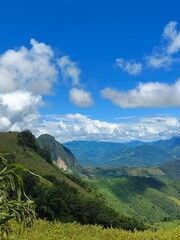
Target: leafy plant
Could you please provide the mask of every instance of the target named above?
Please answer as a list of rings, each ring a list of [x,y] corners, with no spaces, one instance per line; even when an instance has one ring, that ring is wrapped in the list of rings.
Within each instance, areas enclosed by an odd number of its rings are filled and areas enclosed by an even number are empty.
[[[1,239],[6,239],[12,231],[12,227],[11,220],[15,220],[15,222],[19,224],[19,234],[21,230],[28,226],[32,226],[32,224],[35,218],[34,202],[29,199],[24,191],[22,178],[17,174],[17,170],[29,171],[17,164],[8,164],[6,159],[0,155],[0,229]]]

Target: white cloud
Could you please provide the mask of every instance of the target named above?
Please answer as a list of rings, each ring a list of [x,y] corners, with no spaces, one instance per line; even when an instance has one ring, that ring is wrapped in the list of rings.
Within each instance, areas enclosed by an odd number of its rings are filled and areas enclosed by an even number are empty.
[[[108,122],[97,120],[92,119],[89,117],[84,115],[78,114],[69,114],[62,116],[46,116],[42,124],[38,127],[38,131],[34,130],[36,134],[48,133],[56,137],[57,140],[63,143],[64,142],[76,140],[86,140],[103,141],[124,142],[134,140],[151,141],[170,138],[174,136],[180,135],[180,118],[175,117],[171,116],[158,116],[148,117],[134,118],[130,118],[125,122],[120,120],[118,123]]]
[[[88,107],[92,105],[93,103],[92,96],[91,98],[91,93],[82,89],[74,88],[72,88],[69,92],[70,97],[70,101],[74,104],[80,107]]]
[[[168,54],[173,54],[179,51],[180,49],[180,31],[177,31],[177,22],[173,21],[170,22],[165,26],[163,34],[163,38],[168,42],[166,51],[167,51]]]
[[[175,82],[175,83],[171,85],[164,83],[155,82],[141,83],[134,89],[130,90],[126,92],[122,91],[118,91],[111,88],[106,88],[103,90],[101,92],[102,97],[110,100],[114,103],[123,108],[137,108],[146,107],[144,108],[151,107],[179,107],[180,105],[180,79]]]
[[[22,128],[20,127],[25,128],[32,127],[33,122],[35,122],[39,117],[38,109],[42,104],[42,99],[40,95],[35,95],[29,92],[25,91],[17,91],[12,93],[0,94],[0,131],[15,130],[19,130]]]
[[[165,68],[166,69],[170,68],[171,66],[176,60],[174,59],[170,56],[166,55],[155,54],[150,56],[149,55],[146,59],[148,60],[148,65],[154,68],[155,69]]]
[[[0,131],[4,131],[13,130],[20,131],[25,128],[34,129],[38,132],[38,126],[41,125],[40,120],[39,108],[44,104],[42,99],[44,95],[51,94],[53,90],[54,85],[57,81],[59,76],[59,69],[58,65],[60,65],[65,77],[71,77],[74,85],[79,84],[80,69],[78,68],[76,63],[70,61],[68,56],[63,57],[59,60],[56,59],[52,48],[44,43],[38,43],[35,39],[30,40],[31,47],[27,48],[23,46],[15,50],[14,49],[10,49],[0,55]],[[73,89],[70,93],[71,99],[73,102],[79,106],[84,107],[88,106],[92,104],[91,94],[83,90]]]
[[[131,75],[136,75],[141,73],[142,69],[142,64],[140,63],[136,63],[132,61],[125,61],[125,60],[121,58],[117,58],[116,61],[116,66],[120,68]]]
[[[23,46],[16,50],[10,49],[0,55],[0,131],[15,130],[21,130],[25,128],[32,128],[32,126],[39,118],[39,113],[38,111],[39,107],[43,105],[42,95],[47,95],[51,92],[58,76],[58,72],[56,68],[53,51],[51,47],[43,43],[38,43],[36,40],[32,39],[30,40],[31,46],[29,49]]]
[[[75,85],[79,85],[80,81],[80,77],[81,71],[78,67],[76,62],[71,61],[69,56],[65,56],[61,57],[58,61],[58,63],[60,67],[63,78],[65,80],[71,79],[72,81],[72,83],[75,87]]]
[[[50,46],[43,43],[39,43],[32,38],[30,42],[32,46],[29,50],[25,46],[17,50],[9,50],[0,56],[0,93],[6,93],[15,91],[25,89],[34,93],[39,94],[47,94],[51,91],[52,87],[56,80],[58,73],[55,66],[53,56],[53,52]]]
[[[155,47],[151,55],[147,56],[146,61],[147,59],[147,65],[156,69],[163,68],[167,69],[171,67],[173,63],[179,61],[179,59],[175,57],[174,56],[175,53],[179,52],[180,48],[180,31],[177,30],[177,22],[173,21],[170,21],[165,27],[162,36],[162,42],[160,46],[159,47]]]

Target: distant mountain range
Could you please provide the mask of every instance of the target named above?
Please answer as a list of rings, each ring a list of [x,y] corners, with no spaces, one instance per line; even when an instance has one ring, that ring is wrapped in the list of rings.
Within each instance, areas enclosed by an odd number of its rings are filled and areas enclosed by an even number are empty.
[[[109,216],[114,220],[112,209],[126,220],[125,216],[134,217],[141,221],[151,223],[176,219],[180,218],[180,161],[173,161],[174,157],[169,163],[164,163],[157,167],[148,167],[118,166],[81,167],[75,158],[72,152],[63,145],[56,141],[54,137],[47,134],[41,135],[38,139],[38,143],[51,151],[50,152],[56,166],[58,161],[63,161],[63,170],[73,170],[69,173],[55,167],[53,163],[49,163],[30,147],[23,145],[19,145],[18,137],[19,133],[10,132],[8,133],[0,133],[0,156],[5,157],[10,163],[17,163],[42,177],[40,178],[24,173],[25,184],[27,193],[35,202],[39,217],[51,219],[55,217],[64,221],[70,220],[88,224],[98,223],[102,224],[109,223]],[[131,151],[139,152],[139,157],[144,156],[137,164],[141,164],[147,157],[152,156],[152,151],[157,162],[156,154],[162,158],[163,156],[178,156],[179,152],[179,138],[174,138],[170,140],[151,143],[134,142],[125,144],[97,142],[73,142],[80,153],[85,154],[89,150],[89,162],[93,157],[94,163],[103,163],[105,156],[108,164],[108,157],[124,153],[124,155]],[[126,224],[130,224],[133,219],[129,219]],[[161,154],[158,155],[158,149],[161,149]],[[79,172],[79,177],[73,174]],[[130,161],[136,161],[135,157]],[[85,182],[83,178],[89,179]],[[65,165],[68,169],[64,169]],[[156,163],[155,160],[151,163]]]
[[[144,142],[137,141],[126,143],[99,142],[91,141],[74,141],[65,143],[64,145],[71,150],[74,155],[80,164],[84,166],[91,166],[95,167],[100,166],[127,166],[142,167],[159,166],[167,162],[174,161],[180,159],[180,136],[174,137],[168,140],[164,140],[146,143]]]

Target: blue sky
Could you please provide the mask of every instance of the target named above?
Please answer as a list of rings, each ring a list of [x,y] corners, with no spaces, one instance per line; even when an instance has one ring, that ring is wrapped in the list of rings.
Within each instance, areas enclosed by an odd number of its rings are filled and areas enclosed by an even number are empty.
[[[30,129],[37,135],[47,132],[55,136],[59,141],[82,140],[125,141],[137,140],[150,141],[168,138],[180,134],[180,17],[179,12],[180,4],[178,0],[157,1],[129,0],[125,1],[111,0],[102,1],[98,0],[49,0],[43,1],[39,0],[25,1],[1,0],[0,5],[0,116],[0,131]]]

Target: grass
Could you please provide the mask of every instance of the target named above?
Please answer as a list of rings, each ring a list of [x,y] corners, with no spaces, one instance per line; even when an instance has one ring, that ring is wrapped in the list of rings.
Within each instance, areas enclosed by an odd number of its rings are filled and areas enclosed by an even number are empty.
[[[155,231],[148,230],[143,232],[131,232],[118,229],[114,229],[110,228],[108,229],[104,229],[100,226],[85,225],[83,226],[79,224],[75,223],[71,223],[65,224],[58,222],[48,222],[44,220],[37,220],[34,225],[33,229],[26,229],[24,233],[20,236],[19,240],[77,240],[180,240],[180,226],[175,227],[171,229],[166,230],[162,229]],[[10,239],[18,240],[16,235],[12,235]]]
[[[2,154],[8,157],[8,155],[12,157],[15,162],[19,164],[37,174],[42,176],[45,175],[53,175],[58,178],[57,179],[61,181],[65,181],[68,185],[75,188],[80,192],[86,195],[86,191],[77,184],[72,181],[63,174],[61,170],[56,167],[55,165],[50,166],[52,165],[49,164],[37,154],[32,150],[28,148],[24,148],[18,145],[17,136],[18,136],[18,132],[1,132],[0,135],[0,154]]]

